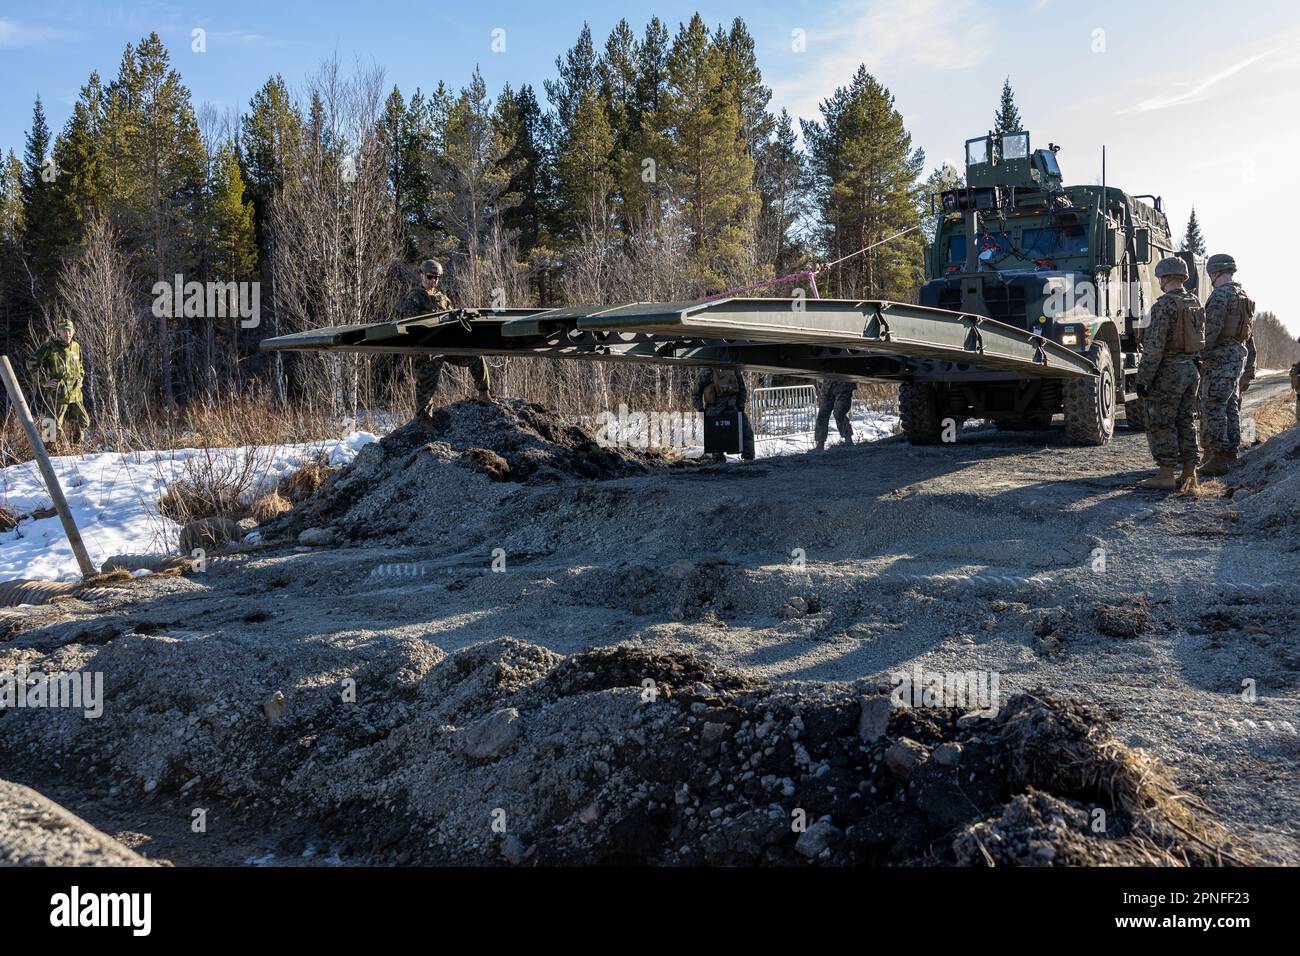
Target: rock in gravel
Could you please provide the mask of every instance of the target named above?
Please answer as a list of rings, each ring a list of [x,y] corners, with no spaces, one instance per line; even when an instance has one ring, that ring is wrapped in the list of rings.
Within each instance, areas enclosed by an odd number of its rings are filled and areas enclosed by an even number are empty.
[[[829,819],[822,818],[810,826],[797,840],[794,848],[796,852],[809,859],[814,859],[824,850],[840,840],[843,835],[841,831],[833,825]]]
[[[714,722],[705,722],[702,729],[700,743],[702,756],[713,756],[719,752],[721,743],[729,731],[726,724]]]
[[[960,762],[962,753],[962,746],[955,742],[945,742],[936,748],[931,756],[932,761],[942,766],[949,767],[955,766]]]
[[[179,535],[179,548],[182,554],[191,554],[195,549],[216,550],[230,543],[239,541],[243,534],[237,522],[225,517],[207,517],[190,522],[183,527]]]
[[[515,707],[508,707],[494,712],[464,728],[460,733],[459,742],[461,750],[466,756],[480,760],[490,759],[500,754],[519,736],[519,721],[520,713]]]
[[[282,691],[277,690],[263,702],[263,709],[269,723],[273,725],[279,724],[283,718],[286,707],[286,700]]]
[[[512,865],[518,865],[525,860],[526,848],[522,840],[516,834],[510,834],[501,843],[500,850],[502,857]]]
[[[890,699],[883,696],[861,697],[861,711],[858,726],[858,733],[861,740],[866,743],[873,742],[885,734],[893,709]]]
[[[335,535],[332,529],[321,527],[306,528],[298,534],[298,541],[300,545],[315,547],[326,547],[335,544]]]
[[[897,779],[905,781],[909,779],[914,771],[925,757],[925,748],[920,744],[908,738],[901,738],[898,742],[889,747],[884,754],[884,764]]]

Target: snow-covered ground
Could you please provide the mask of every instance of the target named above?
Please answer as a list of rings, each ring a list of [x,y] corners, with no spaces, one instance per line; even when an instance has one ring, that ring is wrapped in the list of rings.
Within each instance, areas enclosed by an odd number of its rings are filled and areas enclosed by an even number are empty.
[[[53,458],[54,467],[94,564],[98,566],[111,555],[174,550],[180,526],[159,513],[158,502],[170,482],[205,473],[252,476],[250,495],[269,493],[278,479],[325,455],[333,466],[345,464],[367,443],[378,440],[378,435],[356,430],[339,440],[288,445],[217,449],[189,449],[127,453],[108,452]],[[14,530],[0,533],[0,582],[13,579],[76,580],[81,576],[57,515],[43,518],[24,518]],[[51,508],[51,501],[34,461],[0,469],[0,502],[22,515]],[[756,457],[763,458],[803,453],[813,449],[812,415],[806,415],[806,430],[756,437]],[[856,402],[851,417],[856,441],[875,441],[893,434],[898,417]],[[703,455],[702,445],[691,441],[683,451],[688,458]],[[832,420],[828,445],[833,448],[840,440]]]
[[[374,433],[355,431],[338,440],[286,445],[220,449],[187,449],[130,453],[111,452],[53,458],[53,464],[92,561],[98,566],[107,556],[173,549],[180,526],[159,514],[158,500],[170,483],[207,472],[223,475],[249,474],[252,494],[268,493],[278,479],[325,455],[333,466],[345,464],[365,445],[378,439]],[[80,574],[58,517],[21,520],[15,529],[0,534],[0,579],[78,580]],[[34,461],[0,469],[0,501],[21,515],[51,507],[51,500]]]

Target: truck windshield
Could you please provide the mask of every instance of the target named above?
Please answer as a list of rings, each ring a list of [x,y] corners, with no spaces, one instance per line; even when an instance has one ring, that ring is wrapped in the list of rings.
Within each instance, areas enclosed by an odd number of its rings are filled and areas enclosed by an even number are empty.
[[[1080,255],[1088,253],[1088,240],[1086,224],[1071,225],[1026,229],[1023,233],[1023,247],[1027,253],[1046,257]]]
[[[977,253],[987,250],[992,251],[996,257],[1011,251],[1011,243],[1009,237],[1004,233],[998,232],[985,234],[977,238],[976,247]],[[953,264],[963,264],[966,257],[966,236],[962,234],[955,234],[948,237],[948,263]]]

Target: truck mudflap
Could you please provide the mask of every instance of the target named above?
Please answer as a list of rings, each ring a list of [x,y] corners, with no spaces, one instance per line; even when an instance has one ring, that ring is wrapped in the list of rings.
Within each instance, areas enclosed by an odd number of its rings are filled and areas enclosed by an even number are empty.
[[[860,381],[941,380],[956,374],[997,377],[1081,378],[1099,374],[1091,359],[1033,332],[977,315],[883,300],[729,298],[714,300],[545,309],[484,310],[465,327],[458,321],[446,321],[453,312],[407,320],[317,329],[263,340],[262,350],[329,351],[463,355],[512,355],[683,366],[728,366],[782,374],[833,375]]]

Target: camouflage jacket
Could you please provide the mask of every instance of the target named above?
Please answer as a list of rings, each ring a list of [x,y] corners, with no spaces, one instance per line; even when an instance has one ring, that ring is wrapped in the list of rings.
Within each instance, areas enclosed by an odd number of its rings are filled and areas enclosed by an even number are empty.
[[[1241,285],[1235,282],[1229,282],[1212,290],[1205,304],[1205,347],[1207,351],[1217,346],[1232,343],[1243,344],[1250,338],[1253,321],[1254,304],[1245,293]],[[1225,330],[1232,332],[1234,325],[1236,334],[1222,339]]]
[[[714,369],[710,367],[700,369],[692,394],[693,402],[696,408],[702,410],[715,404],[727,404],[736,409],[744,409],[748,398],[747,390],[743,373],[739,369],[735,370],[737,389],[736,395],[709,401],[714,395],[714,391],[711,387],[714,377]]]
[[[1138,385],[1149,388],[1162,361],[1193,360],[1200,348],[1187,351],[1177,351],[1171,346],[1175,344],[1177,332],[1176,328],[1180,315],[1187,311],[1204,329],[1204,313],[1196,297],[1184,289],[1178,289],[1163,294],[1152,306],[1150,324],[1143,335],[1143,353],[1136,379]]]
[[[421,287],[417,287],[403,299],[398,308],[398,318],[411,318],[433,312],[451,310],[453,306],[448,297],[440,290],[435,290],[432,294],[428,293]]]
[[[819,397],[835,398],[845,394],[852,396],[856,390],[857,383],[852,381],[833,379],[823,379],[818,382],[818,393]]]
[[[45,400],[63,404],[82,401],[81,391],[84,378],[84,370],[79,342],[66,343],[57,338],[47,342],[27,359],[26,368],[33,382]],[[46,388],[48,380],[55,383],[54,388]]]

